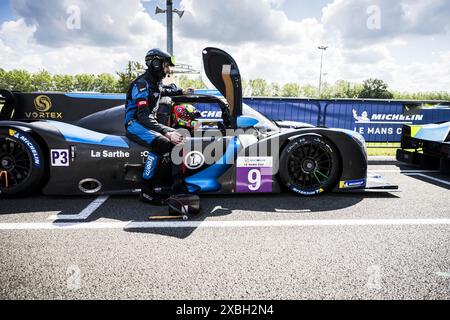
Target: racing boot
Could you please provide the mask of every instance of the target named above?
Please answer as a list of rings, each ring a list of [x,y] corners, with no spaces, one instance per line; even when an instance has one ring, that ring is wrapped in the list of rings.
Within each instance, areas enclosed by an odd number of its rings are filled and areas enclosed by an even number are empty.
[[[187,194],[189,193],[188,189],[184,180],[184,176],[182,166],[172,164],[172,181],[173,181],[171,194],[173,195],[182,194]]]

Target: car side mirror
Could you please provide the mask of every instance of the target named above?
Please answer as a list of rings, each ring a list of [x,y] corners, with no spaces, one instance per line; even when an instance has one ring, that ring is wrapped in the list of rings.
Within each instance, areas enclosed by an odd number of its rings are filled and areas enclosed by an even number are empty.
[[[253,117],[249,116],[239,116],[237,119],[237,127],[240,128],[246,128],[253,127],[259,123],[259,120]]]

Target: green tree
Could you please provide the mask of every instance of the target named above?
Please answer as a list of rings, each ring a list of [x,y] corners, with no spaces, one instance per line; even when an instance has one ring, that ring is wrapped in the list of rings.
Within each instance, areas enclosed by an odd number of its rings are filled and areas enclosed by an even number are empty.
[[[282,92],[282,96],[285,97],[299,97],[301,94],[301,90],[299,85],[295,83],[286,83],[283,87]]]
[[[206,87],[202,80],[200,76],[195,78],[196,79],[192,79],[185,75],[181,75],[178,79],[178,83],[181,88],[185,88],[202,89]]]
[[[93,81],[94,88],[94,92],[95,91],[103,93],[112,93],[116,91],[117,85],[117,81],[115,77],[113,75],[104,73],[96,76]]]
[[[5,89],[7,88],[6,77],[7,73],[4,69],[0,68],[0,89]]]
[[[249,81],[249,85],[251,89],[251,96],[255,96],[266,97],[270,96],[270,92],[269,87],[267,83],[264,79],[259,78],[257,79],[251,80]]]
[[[334,84],[332,92],[332,98],[357,98],[361,92],[362,86],[358,84],[351,83],[347,81],[343,80],[339,80]]]
[[[413,93],[409,92],[401,92],[395,91],[393,92],[395,100],[396,99],[407,100],[440,100],[449,101],[450,99],[450,93],[448,92],[417,92]]]
[[[31,85],[30,83],[31,90],[36,91],[50,91],[54,90],[53,81],[53,76],[47,71],[43,70],[38,72],[31,75]]]
[[[389,91],[388,86],[383,80],[378,79],[374,79],[370,78],[372,79],[365,80],[363,84],[362,90],[358,96],[360,98],[383,99],[391,99],[393,98],[393,94]]]
[[[143,73],[145,69],[143,65],[138,62],[134,61],[128,61],[127,65],[124,71],[123,72],[119,72],[115,73],[117,74],[119,78],[117,82],[117,90],[115,91],[122,93],[126,93],[131,82],[135,79],[142,73]]]
[[[308,84],[301,86],[301,95],[308,98],[313,98],[317,97],[317,89],[315,86]]]
[[[70,92],[75,90],[76,88],[76,82],[73,76],[69,75],[55,75],[53,76],[53,80],[54,86],[56,91],[66,92]]]
[[[4,78],[5,89],[12,90],[22,91],[27,92],[31,91],[31,77],[30,73],[24,70],[12,70],[10,71],[5,73]]]
[[[270,96],[275,97],[281,97],[282,95],[282,90],[279,84],[274,82],[272,82],[269,87],[270,95]]]
[[[94,83],[95,77],[94,75],[86,74],[77,74],[79,75],[75,75],[75,89],[78,91],[94,91],[95,89],[95,85]]]
[[[325,81],[322,85],[321,92],[321,98],[324,99],[329,99],[334,98],[335,90],[335,86],[333,86],[326,82]]]

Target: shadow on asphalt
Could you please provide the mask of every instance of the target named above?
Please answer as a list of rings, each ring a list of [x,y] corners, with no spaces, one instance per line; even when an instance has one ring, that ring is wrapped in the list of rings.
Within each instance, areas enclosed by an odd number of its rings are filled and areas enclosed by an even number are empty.
[[[60,214],[77,214],[96,198],[92,196],[45,196],[37,194],[32,196],[3,199],[0,199],[0,215],[23,213],[60,211]]]
[[[439,168],[431,166],[427,167],[415,166],[400,164],[397,163],[396,167],[400,170],[417,170],[420,175],[410,174],[405,174],[407,176],[421,181],[427,183],[450,190],[450,185],[428,178],[426,177],[432,177],[450,183],[450,175],[442,172],[430,172],[420,173],[421,170],[428,170],[439,171]]]
[[[308,214],[343,209],[353,206],[367,198],[378,198],[382,199],[391,198],[398,198],[396,195],[388,193],[355,193],[353,194],[327,194],[314,197],[299,197],[294,195],[286,194],[270,195],[270,196],[258,194],[252,195],[235,195],[231,196],[203,195],[201,199],[202,213],[192,218],[191,221],[204,221],[206,218],[226,216],[230,214],[234,211],[250,211],[255,214],[268,212],[281,217],[288,213],[292,216],[298,215],[302,218],[307,210]],[[100,218],[104,218],[122,221],[149,221],[149,216],[168,215],[168,210],[166,206],[152,206],[135,200],[131,197],[116,196],[112,198],[95,212],[90,218],[90,221],[96,220]],[[195,228],[156,228],[140,229],[125,229],[128,232],[158,234],[182,239],[187,237],[195,231]]]
[[[191,218],[191,220],[202,221],[210,217],[224,217],[235,211],[242,211],[244,215],[243,219],[254,219],[254,214],[272,213],[271,218],[284,217],[288,213],[290,217],[303,217],[307,214],[344,209],[355,205],[367,198],[398,198],[395,194],[385,193],[365,193],[325,194],[312,197],[302,197],[287,193],[268,195],[258,194],[238,195],[201,195],[201,202],[202,209],[199,215]],[[127,222],[133,221],[140,222],[148,222],[150,216],[168,216],[168,206],[153,206],[139,201],[137,195],[123,196],[112,196],[103,204],[86,220],[64,220],[64,214],[77,214],[92,202],[97,197],[83,197],[47,196],[37,195],[28,198],[8,199],[1,199],[0,215],[46,211],[60,211],[57,223],[69,222],[76,224],[96,221],[100,219],[104,219]],[[194,232],[196,228],[156,228],[140,229],[124,229],[128,232],[156,234],[184,239]],[[244,216],[249,213],[253,216]]]

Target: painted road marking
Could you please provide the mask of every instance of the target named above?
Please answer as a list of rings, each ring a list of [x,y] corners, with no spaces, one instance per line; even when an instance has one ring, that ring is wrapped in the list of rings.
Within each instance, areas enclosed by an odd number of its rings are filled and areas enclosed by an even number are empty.
[[[382,173],[400,173],[404,174],[409,173],[438,173],[441,171],[437,170],[403,170],[387,169],[385,170],[378,170],[370,171],[368,172],[373,174]]]
[[[448,278],[450,278],[450,272],[438,272],[435,274],[441,277]]]
[[[92,229],[138,229],[183,228],[238,228],[261,227],[311,227],[334,226],[410,226],[435,225],[450,226],[450,219],[353,219],[345,219],[343,220],[287,220],[237,221],[178,221],[156,222],[135,222],[131,221],[119,222],[90,222],[72,223],[68,222],[60,223],[0,223],[0,230],[76,230],[81,229],[85,230]]]
[[[410,176],[417,176],[432,180],[433,181],[434,181],[450,186],[450,182],[430,176],[420,173],[405,173],[405,175]]]
[[[108,200],[109,196],[107,195],[105,196],[99,196],[78,214],[70,215],[53,215],[48,218],[48,220],[53,220],[51,221],[60,220],[84,220],[86,219],[94,212],[104,203]]]
[[[309,209],[299,209],[295,210],[287,209],[281,209],[275,208],[275,212],[280,213],[309,213],[312,211]]]

